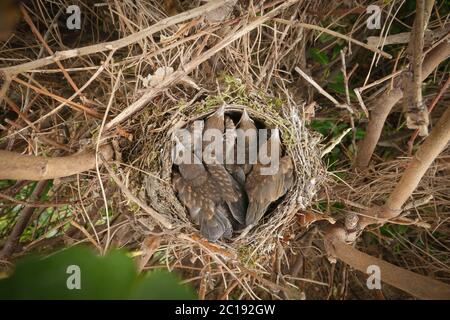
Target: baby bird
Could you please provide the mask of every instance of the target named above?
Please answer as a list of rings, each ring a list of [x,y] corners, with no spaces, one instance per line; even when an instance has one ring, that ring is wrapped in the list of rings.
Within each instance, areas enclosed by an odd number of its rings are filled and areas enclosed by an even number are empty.
[[[188,136],[181,140],[181,147],[186,148],[184,152],[191,152],[190,156],[182,159],[176,159],[178,165],[179,173],[174,173],[173,178],[173,184],[179,199],[188,209],[193,222],[200,225],[200,231],[203,236],[211,241],[215,241],[222,237],[231,237],[233,229],[229,217],[232,214],[221,204],[226,200],[235,201],[237,197],[233,195],[233,189],[231,184],[223,186],[217,180],[221,181],[228,179],[225,170],[213,165],[209,171],[198,157],[202,152],[201,146],[202,134],[195,131],[195,124],[188,125]],[[202,121],[197,123],[202,130]],[[221,197],[222,191],[227,197]],[[197,161],[192,163],[193,159]],[[221,188],[230,188],[224,190]]]
[[[262,174],[262,169],[268,169],[270,164],[264,165],[260,163],[255,164],[247,177],[245,187],[249,201],[246,217],[246,225],[255,225],[261,218],[271,203],[275,201],[285,194],[293,184],[294,180],[293,170],[294,168],[292,160],[289,156],[283,156],[279,161],[279,165],[277,169],[269,174]],[[276,143],[280,143],[278,132],[276,129],[273,142]],[[260,147],[270,149],[271,143],[270,139]]]
[[[209,141],[207,138],[199,153],[204,157],[209,157],[207,163],[178,163],[179,173],[174,172],[173,179],[173,184],[179,199],[188,209],[193,222],[200,225],[200,234],[210,241],[216,241],[220,238],[230,238],[234,229],[238,228],[244,225],[247,205],[247,199],[243,187],[238,184],[216,157],[216,151],[213,147],[212,152],[206,148],[215,140]],[[224,106],[222,106],[207,119],[204,123],[203,135],[208,130],[216,129],[221,139],[222,138],[225,125],[224,114]],[[191,137],[190,141],[194,141],[199,138],[192,134],[193,127],[188,125],[188,129],[191,133]],[[220,147],[223,147],[223,142],[221,141]],[[198,151],[194,147],[194,153]],[[192,157],[196,157],[195,153]]]
[[[253,120],[249,116],[245,108],[238,124],[238,141],[246,143],[243,147],[244,151],[245,161],[241,166],[243,170],[246,176],[252,169],[252,165],[250,162],[250,156],[252,155],[257,156],[257,129]],[[238,143],[238,149],[242,149],[242,147]]]
[[[236,145],[237,134],[236,127],[233,121],[230,117],[226,116],[225,119],[225,134],[224,143],[225,165],[226,169],[239,184],[242,187],[245,183],[245,174],[243,168],[236,163],[237,159],[237,143]]]
[[[194,223],[200,225],[200,234],[210,241],[217,241],[220,237],[229,238],[232,236],[233,228],[229,219],[230,214],[222,204],[220,197],[218,194],[217,185],[209,178],[203,185],[197,186],[191,184],[185,180],[178,173],[174,173],[173,184],[180,200],[189,210],[189,212]]]
[[[225,106],[223,103],[214,113],[207,118],[205,122],[204,129],[205,131],[213,129],[217,130],[221,132],[224,132],[225,126],[224,122],[225,120],[224,118]]]
[[[207,149],[213,141],[208,141],[203,143],[203,158],[207,161],[205,165],[213,180],[217,185],[219,190],[218,192],[226,204],[235,220],[240,224],[244,224],[245,220],[245,214],[247,205],[247,201],[245,193],[242,187],[225,168],[223,164],[224,157],[223,154],[223,142],[217,147],[221,147],[222,156],[217,158],[215,152],[211,152]],[[207,119],[205,120],[204,133],[208,130],[216,130],[223,135],[225,127],[225,117],[224,115],[225,105],[223,105]],[[228,127],[230,123],[228,119]]]

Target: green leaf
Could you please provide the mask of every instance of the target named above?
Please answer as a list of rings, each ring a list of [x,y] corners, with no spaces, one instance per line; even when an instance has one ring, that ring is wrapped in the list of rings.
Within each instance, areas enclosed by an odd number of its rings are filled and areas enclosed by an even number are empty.
[[[169,272],[162,270],[155,271],[143,276],[138,276],[135,264],[122,250],[111,250],[104,256],[98,256],[94,251],[86,247],[78,246],[57,252],[47,257],[43,257],[36,255],[29,255],[19,260],[12,275],[5,279],[0,280],[0,299],[127,299],[131,298],[140,299],[193,299],[196,295],[186,286],[180,286],[179,279]]]
[[[323,65],[326,65],[330,62],[326,53],[322,52],[316,48],[311,48],[309,51],[312,58],[318,62]]]
[[[380,230],[381,234],[392,238],[394,234],[395,235],[400,235],[404,234],[408,231],[409,227],[410,226],[404,225],[392,225],[386,224],[382,226],[381,225]]]
[[[29,256],[19,261],[12,276],[0,282],[0,298],[5,299],[123,299],[129,295],[131,282],[137,275],[133,262],[121,252],[113,251],[103,257],[96,256],[93,251],[85,247],[73,247],[45,258],[34,255]],[[73,272],[67,272],[70,266],[79,267],[81,289],[69,289],[67,283],[71,283]]]
[[[322,43],[322,44],[335,39],[332,35],[329,35],[331,34],[321,32],[318,38],[319,42]]]
[[[334,125],[331,120],[320,120],[312,119],[310,126],[316,131],[320,133],[324,136],[327,136],[330,132],[332,129]]]
[[[167,300],[193,300],[197,297],[190,287],[180,285],[181,278],[179,279],[167,271],[162,269],[158,269],[148,273],[136,287],[132,296],[133,299],[145,299],[150,300],[154,299]]]

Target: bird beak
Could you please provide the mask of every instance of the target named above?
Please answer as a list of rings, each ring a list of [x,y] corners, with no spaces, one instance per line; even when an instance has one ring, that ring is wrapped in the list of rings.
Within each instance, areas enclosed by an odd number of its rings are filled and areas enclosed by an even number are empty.
[[[241,117],[239,121],[240,124],[243,121],[249,121],[254,122],[249,116],[246,110],[247,109],[244,109]]]
[[[225,108],[225,104],[222,104],[220,108],[219,106],[219,108],[215,113],[216,116],[218,117],[222,117],[224,116]]]

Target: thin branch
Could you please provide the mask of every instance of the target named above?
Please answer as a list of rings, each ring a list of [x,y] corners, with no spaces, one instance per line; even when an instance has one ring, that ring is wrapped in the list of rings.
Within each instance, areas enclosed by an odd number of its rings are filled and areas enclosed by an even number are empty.
[[[330,254],[354,268],[366,274],[369,266],[377,266],[380,270],[380,280],[386,283],[402,290],[420,299],[450,299],[450,286],[447,284],[429,277],[424,276],[396,266],[385,261],[366,254],[339,240],[337,237],[330,236],[326,238],[326,246]]]
[[[25,206],[18,215],[18,218],[12,230],[7,239],[5,244],[0,253],[0,260],[5,260],[9,259],[16,249],[16,248],[19,243],[20,237],[28,224],[33,214],[35,207],[31,206]],[[37,183],[33,191],[28,200],[32,202],[36,201],[45,188],[47,184],[46,180]]]
[[[310,24],[293,21],[278,18],[273,20],[274,21],[292,25],[299,27],[303,27],[303,28],[315,30],[332,35],[332,36],[343,39],[356,44],[364,48],[380,55],[391,60],[392,56],[391,55],[377,48],[342,34],[322,27]]]
[[[4,150],[0,150],[0,163],[3,163],[0,167],[0,179],[27,180],[31,180],[38,181],[64,177],[90,170],[95,168],[95,154],[92,150],[69,156],[50,158],[39,156],[24,155]],[[105,145],[100,148],[100,153],[107,159],[113,158],[113,148],[109,145]]]
[[[22,13],[24,19],[30,27],[32,31],[36,37],[41,43],[50,55],[52,55],[55,53],[53,51],[47,43],[44,38],[34,24],[23,4],[19,6]],[[75,92],[79,90],[77,86],[73,80],[65,69],[61,62],[57,60],[55,62],[72,88],[73,88]]]
[[[354,113],[350,106],[346,104],[339,103],[336,99],[327,92],[310,76],[301,70],[299,67],[295,67],[295,71],[300,74],[303,78],[315,88],[324,96],[332,102],[336,107],[343,108],[349,111],[350,115]]]
[[[422,83],[423,79],[422,74],[423,46],[424,48],[425,6],[425,0],[416,0],[416,15],[415,19],[412,40],[413,38],[412,61],[410,65],[412,73],[412,77],[408,76],[409,81],[404,84],[404,92],[405,94],[404,101],[407,123],[407,127],[411,129],[419,129],[419,134],[423,136],[428,135],[428,129],[429,119],[427,110],[423,103],[422,94]]]
[[[401,179],[398,183],[383,207],[374,207],[369,209],[360,218],[358,225],[360,231],[369,225],[375,223],[383,223],[390,219],[396,218],[402,212],[402,208],[417,187],[425,173],[437,157],[444,149],[450,140],[450,108],[447,108],[444,113],[431,132],[409,163],[408,167],[403,174]]]
[[[9,67],[1,68],[0,71],[7,75],[15,75],[29,70],[36,69],[55,63],[56,61],[60,61],[75,57],[79,57],[96,53],[119,49],[131,45],[167,28],[190,19],[195,18],[220,7],[233,0],[212,0],[204,5],[181,13],[177,15],[164,19],[145,29],[120,39],[108,42],[87,46],[80,48],[56,52],[52,56]]]
[[[355,167],[360,168],[364,168],[368,166],[373,153],[381,135],[381,132],[387,117],[392,109],[403,97],[403,90],[400,88],[395,88],[391,91],[387,91],[373,103],[372,109],[372,113],[366,132],[364,139],[358,144],[358,152],[355,161]],[[430,52],[425,58],[422,68],[422,80],[425,80],[442,61],[446,60],[450,55],[450,42],[445,41]]]
[[[98,119],[102,119],[102,115],[96,111],[88,107],[78,103],[71,101],[70,100],[59,96],[50,92],[46,89],[44,88],[40,88],[26,82],[18,78],[14,78],[13,80],[18,83],[30,88],[36,92],[42,94],[43,94],[52,98],[59,102],[67,104],[68,106],[80,111],[84,111],[87,114]]]
[[[240,31],[235,30],[226,37],[224,38],[213,47],[181,67],[176,71],[169,75],[162,81],[154,87],[150,89],[143,96],[126,108],[106,125],[105,128],[107,130],[112,128],[140,110],[159,93],[165,90],[197,68],[201,64],[213,56],[228,45],[259,26],[276,15],[282,10],[287,8],[299,0],[288,0],[265,15],[254,20],[245,26]]]

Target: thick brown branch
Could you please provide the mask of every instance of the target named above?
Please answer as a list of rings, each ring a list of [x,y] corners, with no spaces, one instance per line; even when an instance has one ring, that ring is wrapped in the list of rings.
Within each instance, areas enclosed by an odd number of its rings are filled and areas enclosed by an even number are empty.
[[[439,100],[442,96],[448,89],[450,85],[450,76],[449,76],[446,81],[439,90],[439,91],[434,98],[428,107],[428,113],[431,113],[434,108]],[[408,142],[408,154],[411,155],[413,150],[414,142],[416,138],[419,133],[419,129],[416,129],[411,136],[410,140]]]
[[[13,152],[0,150],[0,179],[27,180],[35,180],[33,181],[46,180],[68,176],[86,171],[95,168],[96,163],[95,158],[95,154],[92,150],[69,156],[63,157],[49,158],[38,156],[23,155]],[[105,145],[99,148],[100,154],[106,159],[111,159],[113,155],[113,148],[109,145]]]
[[[375,259],[345,245],[342,241],[354,241],[359,233],[366,227],[371,224],[378,223],[383,223],[398,216],[402,211],[403,206],[417,187],[422,178],[432,163],[444,149],[450,140],[450,109],[448,107],[425,141],[420,147],[415,155],[411,160],[401,179],[398,183],[383,207],[374,206],[366,211],[360,216],[356,226],[347,227],[338,224],[330,226],[325,231],[325,242],[328,253],[365,272],[361,261],[371,259]],[[421,280],[419,275],[406,274],[402,276],[394,266],[387,265],[387,274],[396,275],[389,278],[383,277],[383,281],[389,283],[418,297],[428,299],[433,298],[446,299],[450,299],[450,293],[449,289],[440,285],[435,283],[430,287],[442,288],[436,292],[425,283],[432,283],[431,279]],[[336,242],[340,249],[336,251]],[[381,267],[380,262],[376,263]]]
[[[420,147],[410,162],[400,181],[396,186],[385,205],[390,211],[396,211],[400,210],[416,188],[425,173],[433,162],[446,146],[450,140],[450,108],[447,108],[441,118],[437,123],[428,137]]]
[[[404,89],[404,109],[406,113],[407,127],[411,129],[420,129],[420,135],[424,136],[428,134],[428,126],[429,122],[428,113],[422,99],[422,66],[424,41],[425,15],[425,0],[416,0],[416,14],[413,31],[412,40],[412,56],[410,66],[411,73],[407,73],[411,76],[406,77],[403,85]]]
[[[443,150],[450,140],[450,108],[447,108],[441,118],[435,126],[431,133],[420,147],[410,162],[401,179],[398,183],[383,207],[374,207],[368,210],[360,219],[358,229],[361,230],[367,226],[374,223],[381,222],[397,217],[401,212],[403,206],[417,187],[421,179],[432,163]]]
[[[338,238],[332,236],[325,239],[328,250],[334,257],[346,263],[352,267],[366,274],[369,266],[377,266],[380,270],[380,280],[404,291],[420,299],[450,299],[450,286],[444,283],[428,277],[420,275],[405,269],[398,267],[380,259],[368,255],[339,240]]]
[[[355,160],[355,167],[359,168],[363,168],[367,167],[380,137],[383,126],[387,117],[392,109],[403,97],[403,91],[400,89],[396,89],[385,93],[373,103],[371,118],[368,125],[364,139],[358,144],[358,153]],[[422,66],[422,81],[426,79],[440,63],[450,56],[450,45],[449,41],[444,41],[444,42],[432,50],[426,57]]]
[[[384,124],[390,112],[396,103],[400,100],[403,95],[402,89],[396,88],[393,91],[383,93],[374,103],[374,106],[370,116],[370,120],[366,129],[366,133],[363,140],[358,145],[358,152],[355,161],[355,167],[360,168],[367,167],[380,137]]]

